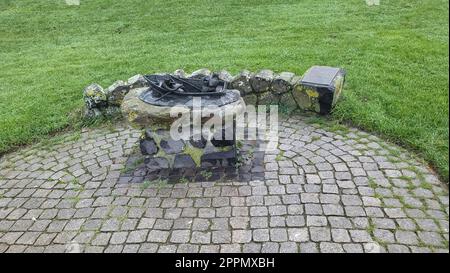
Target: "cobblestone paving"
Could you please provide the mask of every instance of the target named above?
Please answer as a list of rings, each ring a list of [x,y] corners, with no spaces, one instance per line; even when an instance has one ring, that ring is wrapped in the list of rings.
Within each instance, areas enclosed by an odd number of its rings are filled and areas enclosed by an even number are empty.
[[[0,252],[281,252],[448,252],[449,198],[447,189],[427,168],[408,153],[361,131],[334,126],[314,125],[299,117],[280,121],[280,142],[279,151],[265,155],[265,180],[240,183],[186,183],[173,185],[161,183],[123,184],[117,183],[127,158],[137,144],[139,132],[129,129],[101,129],[83,133],[77,138],[68,136],[58,143],[37,145],[5,156],[0,160]]]

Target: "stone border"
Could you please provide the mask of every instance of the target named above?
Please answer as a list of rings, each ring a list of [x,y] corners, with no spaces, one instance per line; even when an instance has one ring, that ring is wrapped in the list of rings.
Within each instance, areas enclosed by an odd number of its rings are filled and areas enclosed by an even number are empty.
[[[345,72],[343,69],[319,66],[313,66],[302,76],[296,75],[290,72],[282,72],[277,74],[271,70],[265,69],[253,73],[245,69],[233,77],[227,70],[222,70],[216,73],[220,79],[224,80],[231,89],[238,90],[245,101],[246,105],[279,105],[289,112],[299,109],[306,111],[311,111],[322,114],[329,114],[336,103],[342,92],[345,80]],[[139,74],[132,77],[125,82],[121,80],[115,82],[105,90],[98,84],[94,83],[86,87],[83,92],[83,96],[86,106],[84,116],[87,118],[94,118],[104,116],[113,116],[120,113],[120,107],[126,95],[133,89],[148,87],[148,84],[144,76]],[[194,71],[190,75],[180,68],[171,74],[182,77],[199,78],[213,74],[209,69],[204,68]],[[304,81],[307,79],[315,79],[315,81]],[[321,83],[324,79],[328,82],[325,84]],[[331,70],[335,74],[329,74]]]

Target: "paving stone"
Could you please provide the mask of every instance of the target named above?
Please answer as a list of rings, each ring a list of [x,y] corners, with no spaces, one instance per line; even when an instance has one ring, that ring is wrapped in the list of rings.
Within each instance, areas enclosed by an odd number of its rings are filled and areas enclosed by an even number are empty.
[[[188,230],[175,230],[171,232],[170,242],[173,243],[188,243],[190,240],[190,231]]]
[[[266,242],[270,240],[269,229],[255,229],[257,230],[253,230],[253,241],[258,242]]]
[[[329,228],[323,227],[311,227],[309,228],[311,240],[315,242],[331,241],[331,233]]]
[[[332,238],[334,242],[340,243],[344,243],[351,242],[351,240],[348,231],[345,229],[331,229]]]
[[[194,244],[209,244],[211,241],[211,232],[206,232],[194,231],[192,234],[190,242]]]
[[[340,244],[327,242],[321,242],[320,245],[320,249],[322,253],[344,253],[344,249],[343,248]]]
[[[232,233],[232,242],[235,243],[249,243],[252,239],[252,232],[248,230],[233,230]]]
[[[241,252],[241,248],[239,244],[225,244],[220,246],[220,253],[239,253]]]
[[[421,241],[428,245],[435,246],[442,246],[444,245],[444,241],[442,237],[438,233],[434,232],[425,232],[419,231],[418,234]]]
[[[398,245],[394,244],[396,245],[388,245],[387,247],[389,252],[392,253],[410,253],[410,251],[408,247],[403,245]]]
[[[220,231],[213,231],[212,234],[212,242],[215,244],[227,244],[231,243],[231,232],[227,230],[222,230]]]
[[[168,231],[152,230],[151,230],[148,235],[147,241],[149,242],[164,243],[166,242],[169,235],[169,233]]]
[[[397,242],[402,243],[400,244],[417,245],[418,243],[418,238],[415,232],[409,231],[403,231],[400,230],[396,231],[395,235]]]
[[[318,246],[314,243],[300,243],[299,247],[300,251],[300,253],[318,253],[319,251]]]
[[[364,253],[364,250],[362,246],[358,244],[343,244],[343,248],[346,253]]]
[[[370,235],[367,231],[363,230],[349,230],[351,238],[352,238],[353,242],[371,242],[372,240]]]
[[[133,182],[143,178],[123,178],[122,170],[139,139],[141,133],[134,129],[120,128],[113,133],[99,129],[83,132],[80,140],[68,140],[54,147],[31,149],[33,155],[17,152],[5,155],[2,160],[11,162],[11,169],[6,171],[0,163],[0,213],[0,252],[65,252],[67,243],[74,241],[83,245],[80,251],[90,252],[127,253],[145,252],[190,253],[244,252],[249,253],[294,252],[448,252],[448,192],[435,175],[403,150],[397,155],[386,156],[390,153],[385,147],[396,150],[401,150],[390,144],[383,145],[380,139],[352,128],[349,133],[327,131],[325,126],[310,126],[302,116],[291,116],[280,121],[280,149],[261,156],[262,168],[252,168],[255,173],[262,172],[260,177],[249,182],[208,182],[167,185],[160,188],[152,184],[146,189]],[[416,173],[409,170],[411,166],[420,171],[428,185],[424,186]],[[276,160],[281,149],[285,152],[280,160]]]
[[[391,231],[382,229],[375,229],[373,232],[374,237],[379,241],[385,243],[395,243],[395,240],[394,235]]]
[[[307,226],[316,226],[320,227],[322,226],[326,226],[328,225],[328,221],[326,217],[322,216],[307,216]]]
[[[263,243],[261,251],[261,253],[278,253],[280,247],[278,243],[272,242],[265,242],[267,243]]]

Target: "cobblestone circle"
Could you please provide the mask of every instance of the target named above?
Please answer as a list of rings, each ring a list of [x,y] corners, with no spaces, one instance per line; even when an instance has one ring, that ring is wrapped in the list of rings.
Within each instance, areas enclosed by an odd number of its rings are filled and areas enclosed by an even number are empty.
[[[264,180],[219,183],[211,182],[170,184],[154,183],[117,183],[128,157],[136,146],[141,132],[125,127],[99,129],[68,135],[56,141],[35,145],[7,155],[0,159],[0,252],[244,252],[444,252],[448,253],[449,203],[448,189],[421,161],[402,149],[356,129],[313,123],[306,117],[292,117],[280,119],[280,143],[277,151],[264,155]]]

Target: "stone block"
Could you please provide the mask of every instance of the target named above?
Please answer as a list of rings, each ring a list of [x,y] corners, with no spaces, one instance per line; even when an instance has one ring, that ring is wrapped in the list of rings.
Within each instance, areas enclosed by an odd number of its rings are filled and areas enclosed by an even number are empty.
[[[149,85],[147,81],[144,77],[143,75],[139,74],[136,75],[128,79],[127,83],[130,89],[141,88],[146,87],[150,86]]]
[[[300,108],[304,110],[313,111],[322,114],[329,114],[336,103],[342,91],[345,79],[345,72],[343,69],[330,67],[318,66],[314,66],[308,70],[299,82],[295,84],[293,94],[296,101]]]
[[[210,76],[212,74],[210,70],[206,68],[201,68],[203,69],[199,69],[191,73],[192,74],[188,77],[195,79],[200,79],[206,76]]]
[[[254,92],[258,93],[262,93],[267,92],[269,91],[272,84],[272,82],[274,78],[274,72],[270,70],[265,69],[260,71],[251,77],[250,82],[251,85]]]
[[[231,89],[235,89],[240,91],[241,96],[246,96],[254,92],[250,83],[250,79],[252,78],[253,74],[247,70],[242,70],[238,75],[234,76],[230,83]]]
[[[129,91],[129,85],[123,81],[119,80],[114,83],[109,87],[106,89],[106,93],[108,101],[108,104],[111,105],[120,106],[125,96]]]
[[[282,72],[274,78],[274,79],[271,86],[272,93],[273,92],[277,94],[283,94],[288,92],[292,90],[293,86],[293,80],[295,76],[295,74],[290,72]]]
[[[106,93],[103,88],[99,85],[95,83],[93,83],[85,88],[83,92],[83,97],[85,102],[88,109],[98,108],[102,107],[107,106],[107,97]]]

